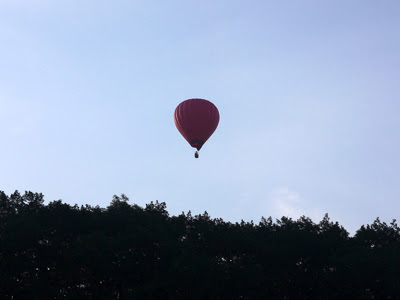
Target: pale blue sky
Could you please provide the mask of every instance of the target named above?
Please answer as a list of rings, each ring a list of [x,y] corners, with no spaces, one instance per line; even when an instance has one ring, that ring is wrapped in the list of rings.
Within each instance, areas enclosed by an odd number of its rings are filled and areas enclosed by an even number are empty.
[[[259,221],[261,216],[277,218],[286,215],[296,218],[303,214],[318,222],[325,212],[351,231],[379,217],[385,221],[400,217],[400,1],[150,1],[107,1],[1,0],[0,5],[0,190],[10,193],[17,189],[44,193],[47,201],[58,199],[71,203],[107,206],[114,195],[124,193],[139,206],[154,200],[166,202],[170,213],[175,214],[191,209],[193,213],[209,212],[212,216],[231,221]],[[219,108],[221,118],[219,127],[201,151],[199,160],[192,157],[194,151],[180,135],[173,122],[173,111],[181,101],[195,97],[209,99]]]

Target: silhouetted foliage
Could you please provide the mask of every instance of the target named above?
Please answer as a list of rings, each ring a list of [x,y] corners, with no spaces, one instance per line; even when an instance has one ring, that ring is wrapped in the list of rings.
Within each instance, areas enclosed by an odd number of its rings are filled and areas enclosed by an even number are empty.
[[[276,299],[400,299],[400,230],[395,220],[389,225],[377,219],[370,225],[362,226],[352,238],[340,224],[331,222],[327,214],[317,225],[304,216],[296,220],[284,217],[275,222],[270,218],[262,218],[258,225],[252,222],[230,223],[219,218],[213,219],[206,213],[194,216],[190,212],[170,217],[165,203],[152,202],[144,207],[129,204],[129,199],[124,195],[114,197],[106,209],[100,207],[69,205],[59,200],[45,205],[42,194],[26,192],[22,195],[17,191],[9,196],[0,191],[0,299]]]

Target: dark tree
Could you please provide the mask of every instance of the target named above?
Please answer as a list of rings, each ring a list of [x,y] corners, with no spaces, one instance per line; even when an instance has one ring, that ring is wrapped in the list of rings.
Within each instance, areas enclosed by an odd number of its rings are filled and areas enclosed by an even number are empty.
[[[389,225],[377,219],[370,225],[362,226],[352,238],[340,224],[331,222],[327,214],[318,224],[304,216],[296,220],[284,217],[275,222],[270,218],[262,218],[258,225],[251,222],[230,223],[218,218],[213,219],[206,213],[194,216],[190,212],[175,216],[170,216],[164,203],[152,202],[143,207],[129,204],[129,200],[125,195],[115,196],[107,208],[64,204],[60,199],[45,205],[43,194],[26,192],[22,195],[17,191],[9,196],[0,191],[0,299],[276,299],[400,299],[400,230],[395,220]]]

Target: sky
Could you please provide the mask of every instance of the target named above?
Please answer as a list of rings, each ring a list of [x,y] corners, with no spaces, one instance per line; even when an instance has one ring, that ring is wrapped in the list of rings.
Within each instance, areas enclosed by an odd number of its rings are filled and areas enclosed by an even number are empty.
[[[308,0],[280,1],[156,1],[108,1],[0,0],[0,189],[10,194],[16,190],[44,193],[46,202],[61,199],[68,204],[108,206],[114,194],[127,194],[131,202],[143,206],[151,201],[166,202],[168,210],[173,216],[191,210],[193,214],[208,212],[211,216],[234,222],[241,220],[259,222],[262,216],[275,218],[307,216],[318,223],[326,213],[352,233],[362,225],[371,223],[378,217],[387,223],[399,218],[400,202],[400,2],[363,0],[312,1]],[[220,122],[217,129],[201,150],[199,160],[193,157],[194,151],[178,132],[173,121],[173,113],[177,105],[186,99],[197,97],[212,101],[219,108]]]

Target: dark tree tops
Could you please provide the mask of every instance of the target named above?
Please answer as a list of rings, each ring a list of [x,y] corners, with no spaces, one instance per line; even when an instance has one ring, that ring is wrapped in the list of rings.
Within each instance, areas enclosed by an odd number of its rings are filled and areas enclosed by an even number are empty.
[[[400,230],[395,220],[390,224],[383,223],[377,218],[372,225],[362,226],[352,238],[340,224],[331,222],[327,214],[317,225],[305,216],[295,220],[283,217],[275,222],[270,218],[262,218],[258,225],[251,222],[232,223],[212,218],[206,213],[194,216],[190,213],[170,217],[164,203],[152,202],[143,208],[137,205],[131,205],[125,195],[115,196],[106,210],[100,207],[69,205],[57,200],[44,205],[43,194],[26,192],[22,195],[16,192],[9,196],[0,191],[0,299],[276,299],[400,299]]]

